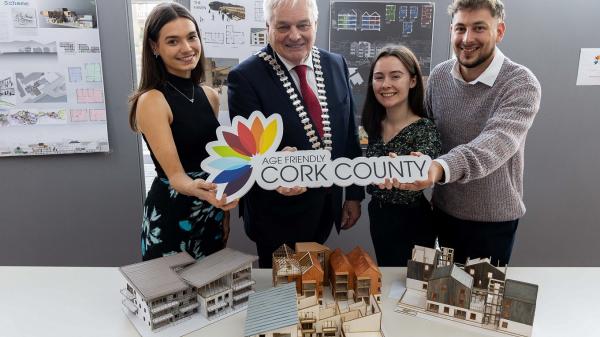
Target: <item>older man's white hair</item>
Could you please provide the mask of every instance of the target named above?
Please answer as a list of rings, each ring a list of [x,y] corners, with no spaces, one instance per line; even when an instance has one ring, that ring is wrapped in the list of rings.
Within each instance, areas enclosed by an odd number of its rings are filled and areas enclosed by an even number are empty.
[[[287,4],[293,7],[300,1],[306,1],[308,8],[312,15],[313,22],[316,22],[318,18],[318,9],[316,0],[263,0],[263,7],[265,18],[267,24],[271,21],[273,14],[274,9],[275,9],[281,5]]]

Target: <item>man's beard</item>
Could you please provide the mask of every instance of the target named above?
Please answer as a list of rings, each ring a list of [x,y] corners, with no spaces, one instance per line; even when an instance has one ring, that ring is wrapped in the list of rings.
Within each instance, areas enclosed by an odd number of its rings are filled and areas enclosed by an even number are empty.
[[[466,68],[475,68],[484,63],[493,55],[494,49],[490,49],[492,50],[488,53],[484,55],[482,55],[473,61],[468,63],[462,61],[460,56],[456,58],[460,64]]]

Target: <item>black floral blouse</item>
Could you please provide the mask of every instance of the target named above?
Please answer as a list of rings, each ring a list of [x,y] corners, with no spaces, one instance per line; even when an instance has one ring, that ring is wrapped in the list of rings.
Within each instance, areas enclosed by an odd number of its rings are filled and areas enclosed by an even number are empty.
[[[412,152],[420,152],[434,159],[440,155],[441,147],[440,136],[433,122],[430,119],[422,118],[403,129],[387,143],[384,143],[380,135],[374,139],[369,139],[369,143],[366,152],[366,157],[381,156],[386,156],[391,152],[401,155],[408,155]],[[372,195],[372,198],[381,202],[397,204],[411,204],[417,201],[423,192],[421,191],[410,191],[395,189],[388,190],[386,189],[382,190],[373,184],[367,187],[367,192]]]

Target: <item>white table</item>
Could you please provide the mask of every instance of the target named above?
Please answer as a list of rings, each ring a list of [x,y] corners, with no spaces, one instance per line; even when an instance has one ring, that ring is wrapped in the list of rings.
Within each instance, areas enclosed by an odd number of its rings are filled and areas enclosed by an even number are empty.
[[[80,337],[84,336],[113,337],[127,337],[138,336],[137,332],[122,311],[120,289],[126,285],[117,268],[66,267],[0,267],[0,337]],[[597,288],[600,283],[600,268],[509,268],[507,277],[540,285],[533,333],[534,337],[600,336],[596,323],[600,318],[600,293]],[[405,280],[406,268],[383,268],[383,327],[387,337],[401,336],[422,337],[462,337],[485,336],[485,334],[419,318],[402,315],[393,311],[397,301],[387,298],[392,280]],[[242,337],[244,329],[245,311],[208,326],[189,335],[199,337]],[[270,288],[271,271],[266,269],[254,269],[257,290]]]

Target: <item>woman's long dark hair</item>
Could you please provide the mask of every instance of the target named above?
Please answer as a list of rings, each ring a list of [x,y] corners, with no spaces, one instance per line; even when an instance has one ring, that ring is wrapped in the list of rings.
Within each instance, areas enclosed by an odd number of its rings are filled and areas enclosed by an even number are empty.
[[[398,58],[407,69],[411,77],[415,77],[416,81],[416,85],[408,91],[408,103],[412,112],[418,116],[422,117],[426,117],[423,104],[424,96],[424,88],[421,70],[417,59],[413,52],[408,48],[404,46],[397,46],[387,46],[382,49],[376,57],[371,66],[368,82],[368,89],[362,113],[362,124],[370,139],[374,139],[381,134],[382,128],[381,124],[386,115],[386,110],[376,99],[373,87],[373,76],[376,63],[383,57],[392,56]]]
[[[161,57],[155,57],[153,51],[151,43],[158,43],[159,33],[163,26],[170,22],[179,18],[186,18],[193,22],[199,39],[200,39],[200,32],[196,21],[188,10],[184,7],[176,3],[161,3],[154,8],[150,13],[146,21],[144,32],[142,55],[142,62],[140,82],[137,90],[129,98],[130,107],[129,116],[129,121],[131,129],[137,132],[136,119],[136,110],[139,97],[147,91],[158,88],[166,82],[166,75],[167,71]],[[191,78],[194,84],[199,85],[204,79],[204,65],[205,61],[203,47],[198,64],[191,72]]]

